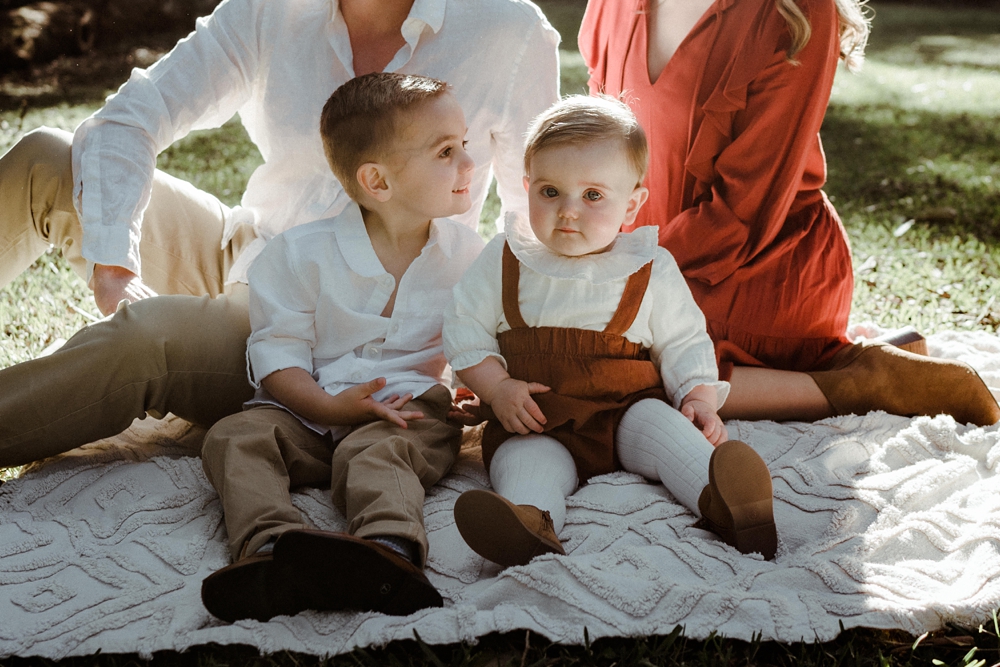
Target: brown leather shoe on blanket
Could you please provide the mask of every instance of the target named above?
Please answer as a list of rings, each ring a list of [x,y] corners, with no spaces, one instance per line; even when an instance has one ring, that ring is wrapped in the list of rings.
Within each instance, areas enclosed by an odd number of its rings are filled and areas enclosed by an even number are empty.
[[[274,556],[277,561],[297,573],[297,597],[303,609],[377,611],[390,615],[408,615],[423,608],[443,606],[443,600],[420,568],[389,549],[372,541],[345,534],[317,530],[295,529],[282,533],[275,544]]]
[[[228,622],[245,619],[264,621],[279,615],[293,615],[302,610],[294,599],[294,581],[290,573],[275,564],[271,553],[258,553],[242,559],[211,574],[202,583],[201,595],[204,606],[214,616]]]
[[[547,553],[565,554],[564,550],[555,532],[549,513],[531,505],[515,505],[498,494],[484,490],[471,490],[462,494],[456,502],[454,512],[456,524],[464,540],[479,556],[506,567],[527,564],[535,556]]]
[[[704,489],[699,499],[699,507],[705,524],[725,542],[744,554],[761,553],[767,560],[773,560],[777,547],[777,538],[773,515],[772,487],[770,473],[763,459],[748,445],[739,441],[731,440],[717,446],[711,456],[709,466],[709,483]]]
[[[1000,421],[1000,407],[985,384],[973,368],[959,361],[920,356],[885,344],[871,342],[856,344],[841,351],[834,357],[830,370],[809,373],[838,415],[849,414],[865,414],[876,409],[902,416],[949,414],[958,422],[986,426]]]

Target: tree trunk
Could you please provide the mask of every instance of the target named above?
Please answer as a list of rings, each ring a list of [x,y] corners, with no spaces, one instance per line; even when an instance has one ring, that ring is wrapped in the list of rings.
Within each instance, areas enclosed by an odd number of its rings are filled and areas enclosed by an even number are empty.
[[[93,48],[97,33],[95,12],[87,3],[80,0],[62,0],[58,2],[47,1],[37,2],[5,11],[0,18],[0,61],[30,63],[44,62],[64,54],[77,54],[89,52]]]

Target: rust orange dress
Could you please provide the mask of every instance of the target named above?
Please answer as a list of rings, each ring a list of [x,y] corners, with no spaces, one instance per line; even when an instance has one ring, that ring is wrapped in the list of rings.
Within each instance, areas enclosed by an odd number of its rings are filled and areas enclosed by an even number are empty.
[[[729,379],[734,364],[802,371],[818,369],[849,342],[845,335],[853,288],[850,252],[845,230],[822,188],[826,178],[825,159],[818,134],[828,103],[839,55],[838,20],[833,0],[795,0],[812,24],[809,44],[796,55],[798,66],[786,60],[790,39],[786,23],[775,7],[775,0],[717,0],[688,34],[654,83],[649,83],[646,0],[590,0],[580,33],[580,49],[589,67],[591,91],[624,96],[646,132],[650,143],[650,166],[645,182],[651,194],[634,225],[658,225],[660,244],[673,254],[708,322],[708,330],[715,344],[721,379]]]

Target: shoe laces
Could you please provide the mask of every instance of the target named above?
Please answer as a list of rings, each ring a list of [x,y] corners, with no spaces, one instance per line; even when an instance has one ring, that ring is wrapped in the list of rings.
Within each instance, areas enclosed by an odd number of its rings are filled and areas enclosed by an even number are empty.
[[[554,533],[554,524],[551,517],[550,512],[543,510],[541,512],[542,525],[542,529],[550,531]]]

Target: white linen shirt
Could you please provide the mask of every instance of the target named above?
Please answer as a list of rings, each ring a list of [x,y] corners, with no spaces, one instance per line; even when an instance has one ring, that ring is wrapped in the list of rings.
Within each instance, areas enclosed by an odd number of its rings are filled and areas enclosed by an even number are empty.
[[[319,115],[326,100],[335,89],[354,76],[353,57],[347,27],[336,0],[225,0],[167,55],[147,70],[135,69],[116,95],[75,130],[72,154],[75,200],[83,230],[82,252],[92,269],[94,263],[123,266],[141,275],[139,248],[141,218],[148,204],[157,154],[193,130],[218,127],[237,113],[265,161],[251,176],[240,206],[228,211],[223,248],[240,223],[254,224],[259,237],[233,267],[227,282],[244,281],[247,266],[266,240],[296,225],[338,214],[350,201],[327,165],[319,135]],[[536,6],[526,0],[415,0],[401,30],[406,42],[384,71],[429,75],[447,81],[466,115],[468,150],[476,165],[471,187],[473,207],[456,219],[474,229],[494,171],[503,210],[527,210],[523,184],[523,136],[532,118],[558,100],[558,35]]]
[[[670,252],[658,246],[656,227],[643,227],[617,236],[611,248],[603,253],[574,257],[555,254],[537,240],[524,217],[512,213],[507,217],[505,232],[494,237],[455,287],[453,302],[444,315],[444,351],[455,372],[475,366],[492,355],[507,367],[497,344],[497,334],[510,329],[502,308],[502,253],[505,239],[521,264],[518,295],[524,323],[532,327],[566,327],[602,331],[611,320],[619,304],[629,276],[648,262],[653,261],[650,280],[636,317],[623,337],[649,349],[653,363],[658,366],[667,394],[675,408],[679,408],[685,396],[697,385],[715,386],[720,408],[729,393],[729,382],[719,381],[713,344],[706,331],[705,320]]]
[[[274,238],[259,255],[249,270],[249,312],[252,331],[247,352],[251,383],[258,387],[256,402],[274,402],[259,385],[259,380],[278,370],[302,367],[331,395],[378,377],[386,377],[386,386],[372,396],[379,401],[394,394],[418,396],[440,383],[446,364],[442,347],[443,310],[450,301],[452,288],[484,246],[478,235],[459,223],[446,219],[432,221],[429,241],[401,278],[391,317],[381,315],[396,287],[394,277],[384,269],[373,248],[358,206],[352,202],[336,217],[296,227]],[[329,429],[302,420],[323,433]]]

